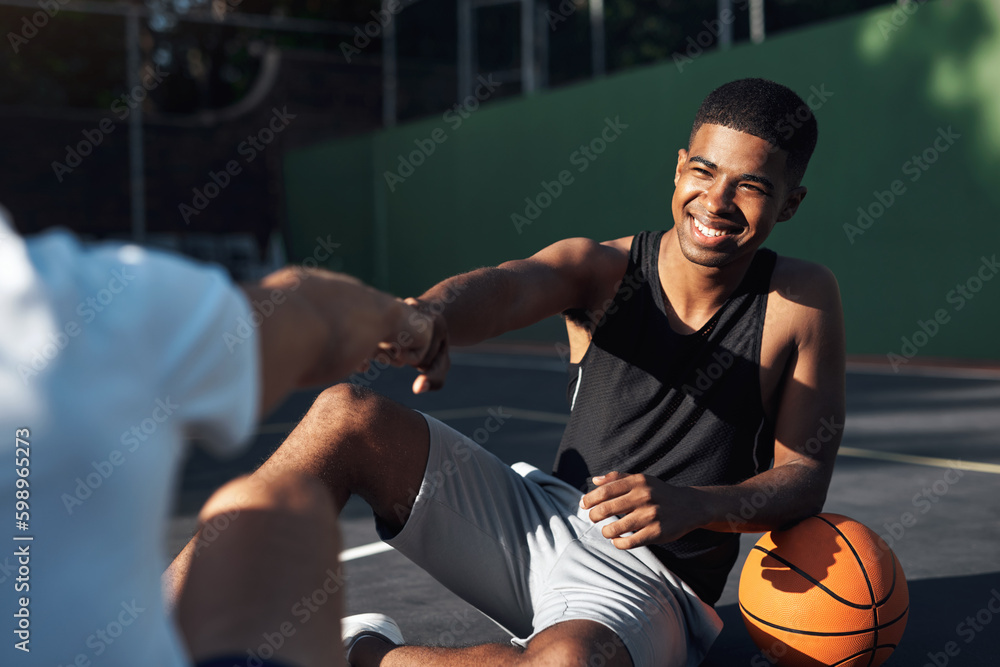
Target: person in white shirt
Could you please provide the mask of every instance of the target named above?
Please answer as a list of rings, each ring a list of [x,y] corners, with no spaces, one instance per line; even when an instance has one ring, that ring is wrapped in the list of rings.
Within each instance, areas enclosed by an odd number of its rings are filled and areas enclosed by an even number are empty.
[[[295,388],[335,382],[380,352],[395,365],[416,364],[429,354],[430,328],[425,317],[404,303],[346,276],[316,269],[285,268],[254,285],[236,287],[222,269],[123,243],[84,245],[67,230],[48,231],[27,240],[15,232],[6,211],[0,210],[0,428],[6,441],[0,484],[8,511],[7,546],[0,551],[1,664],[54,667],[231,665],[307,667],[343,664],[343,649],[338,631],[342,582],[338,576],[336,515],[328,491],[317,481],[296,473],[235,480],[216,492],[200,514],[203,527],[184,566],[166,572],[165,532],[187,437],[196,436],[221,455],[237,452],[253,433],[256,422]],[[294,606],[304,598],[325,600],[303,612]],[[166,608],[164,588],[176,607],[172,617]]]

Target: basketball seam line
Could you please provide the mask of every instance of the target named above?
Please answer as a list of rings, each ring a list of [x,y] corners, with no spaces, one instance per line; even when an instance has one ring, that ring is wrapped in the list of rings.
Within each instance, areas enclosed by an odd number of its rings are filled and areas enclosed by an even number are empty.
[[[843,533],[838,527],[824,517],[817,515],[816,517],[830,526],[836,533],[840,535],[851,550],[864,576],[869,592],[872,603],[873,620],[875,625],[875,632],[872,643],[877,646],[878,642],[878,634],[879,612],[871,581],[864,564],[850,540]],[[873,652],[870,657],[869,662],[867,667],[871,667],[876,653]],[[893,561],[893,573],[895,573],[895,564]]]
[[[746,615],[763,624],[776,629],[795,634],[830,637],[831,636],[855,636],[870,632],[876,632],[880,629],[886,628],[891,626],[908,614],[909,606],[896,618],[886,623],[876,627],[853,631],[835,632],[824,632],[803,630],[799,630],[778,625],[767,621],[759,617],[748,611],[741,601],[739,604],[740,608]]]
[[[882,644],[869,649],[866,649],[855,654],[847,657],[836,663],[831,667],[837,667],[866,653],[871,653],[873,656],[879,649],[888,648],[895,650],[898,645],[896,644]]]
[[[872,605],[864,605],[851,602],[839,596],[816,579],[800,568],[789,561],[775,554],[766,548],[756,545],[752,548],[759,550],[790,568],[811,583],[818,587],[839,602],[853,608],[861,610],[868,610],[873,608]]]

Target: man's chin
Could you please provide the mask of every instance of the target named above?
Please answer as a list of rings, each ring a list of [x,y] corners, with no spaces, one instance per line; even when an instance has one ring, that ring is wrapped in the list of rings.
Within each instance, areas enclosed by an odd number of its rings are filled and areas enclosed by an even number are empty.
[[[700,248],[689,240],[681,237],[679,240],[679,247],[683,256],[690,262],[698,265],[713,268],[724,266],[729,263],[733,259],[730,253],[721,252],[717,250],[709,250],[704,248]]]

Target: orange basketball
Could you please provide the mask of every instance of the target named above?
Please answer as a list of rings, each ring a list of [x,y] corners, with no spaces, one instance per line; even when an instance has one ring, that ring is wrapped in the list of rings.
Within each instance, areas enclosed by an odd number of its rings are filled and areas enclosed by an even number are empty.
[[[845,516],[825,513],[809,518],[789,529],[767,533],[755,545],[742,570],[739,588],[740,609],[747,628],[765,658],[783,667],[876,667],[886,661],[900,641],[907,621],[909,598],[904,573],[894,553],[876,534],[863,525]]]

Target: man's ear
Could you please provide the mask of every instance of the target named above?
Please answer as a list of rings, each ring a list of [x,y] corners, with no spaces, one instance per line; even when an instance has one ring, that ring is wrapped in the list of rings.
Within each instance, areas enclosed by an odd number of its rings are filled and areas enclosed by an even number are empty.
[[[677,164],[675,170],[674,181],[675,187],[679,180],[681,172],[682,166],[686,163],[688,155],[686,149],[678,149],[678,159]]]
[[[807,188],[803,186],[798,186],[790,191],[787,196],[780,212],[777,217],[776,222],[782,222],[791,219],[795,214],[799,206],[807,194]]]

